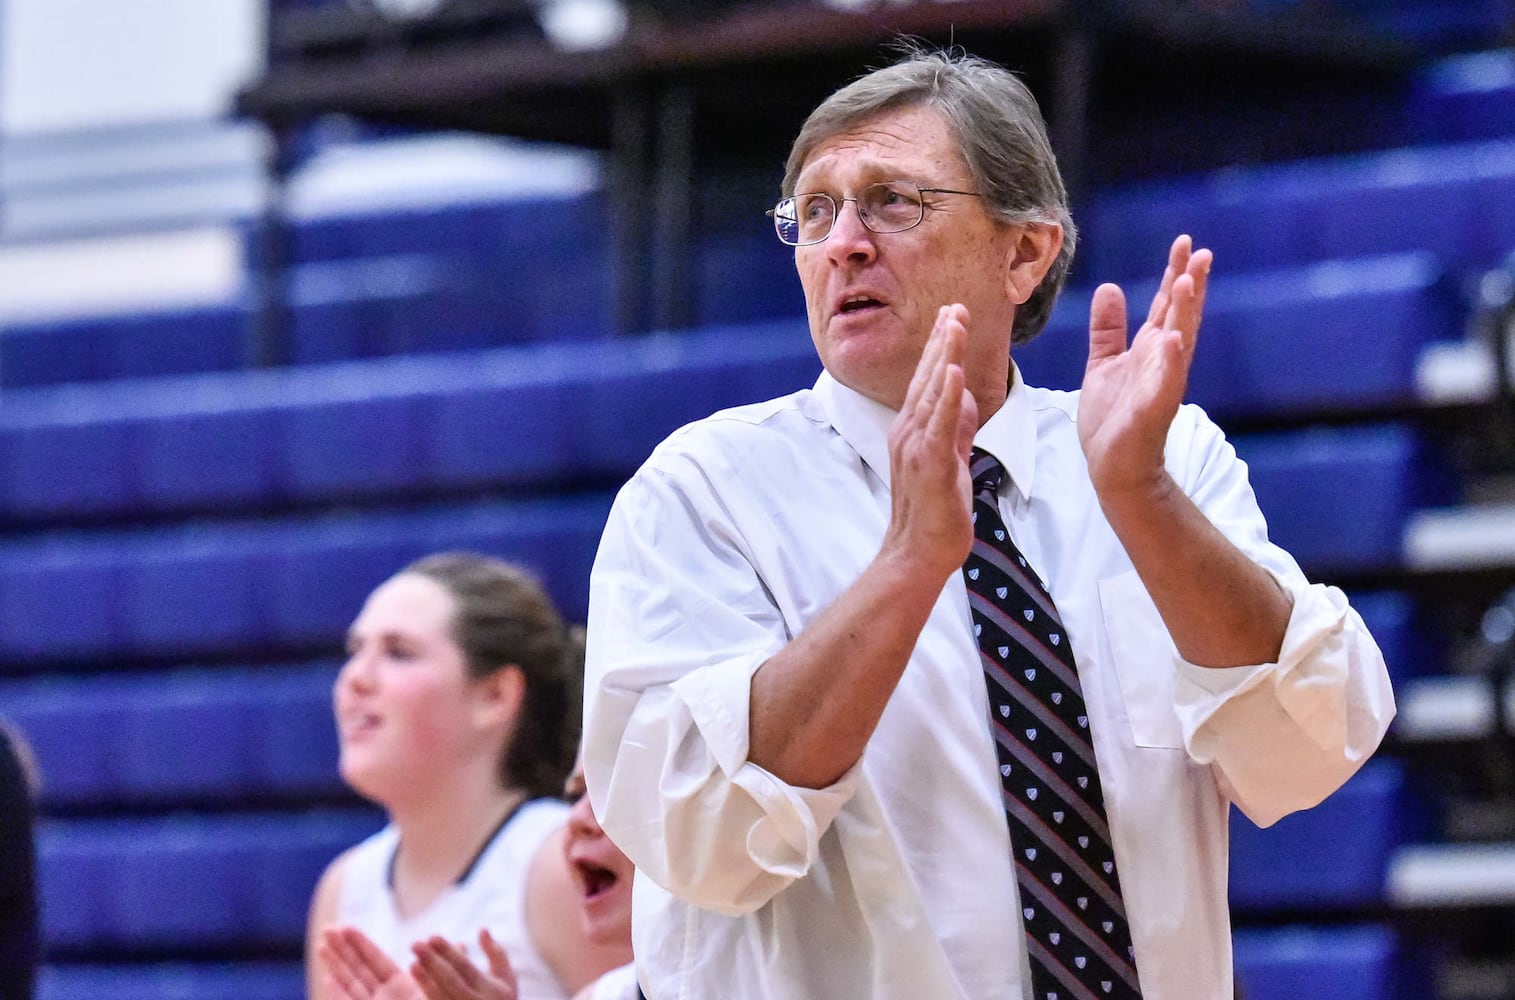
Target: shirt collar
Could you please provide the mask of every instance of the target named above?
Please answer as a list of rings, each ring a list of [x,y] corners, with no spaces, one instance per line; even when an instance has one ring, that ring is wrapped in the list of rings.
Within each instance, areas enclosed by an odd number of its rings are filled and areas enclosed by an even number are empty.
[[[887,487],[890,483],[888,434],[898,412],[838,383],[828,372],[823,370],[813,389],[829,422]],[[1011,362],[1015,380],[1004,404],[976,434],[974,443],[999,459],[1010,479],[1025,497],[1031,496],[1035,467],[1035,432],[1029,394],[1018,368]]]
[[[1004,404],[979,430],[975,437],[975,445],[995,456],[1003,466],[1009,479],[1026,499],[1031,496],[1034,481],[1036,452],[1036,431],[1029,391],[1018,368],[1012,360],[1013,384]]]

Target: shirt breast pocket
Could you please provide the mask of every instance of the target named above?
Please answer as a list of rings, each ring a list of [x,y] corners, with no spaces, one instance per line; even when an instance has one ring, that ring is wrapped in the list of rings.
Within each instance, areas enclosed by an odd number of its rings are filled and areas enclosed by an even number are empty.
[[[1183,747],[1182,731],[1175,705],[1177,651],[1151,598],[1134,570],[1099,581],[1101,610],[1114,667],[1126,712],[1136,744],[1142,747],[1179,749]]]

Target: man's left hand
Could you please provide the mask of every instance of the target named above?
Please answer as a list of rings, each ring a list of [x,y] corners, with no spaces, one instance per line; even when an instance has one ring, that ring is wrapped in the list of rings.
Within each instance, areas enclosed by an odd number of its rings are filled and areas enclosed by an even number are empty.
[[[1079,436],[1097,493],[1102,497],[1154,486],[1164,474],[1163,452],[1169,428],[1184,395],[1202,314],[1212,256],[1208,249],[1193,250],[1190,237],[1182,234],[1174,241],[1160,287],[1154,297],[1146,320],[1128,347],[1126,302],[1123,291],[1115,284],[1100,285],[1091,304],[1089,357],[1079,406]]]

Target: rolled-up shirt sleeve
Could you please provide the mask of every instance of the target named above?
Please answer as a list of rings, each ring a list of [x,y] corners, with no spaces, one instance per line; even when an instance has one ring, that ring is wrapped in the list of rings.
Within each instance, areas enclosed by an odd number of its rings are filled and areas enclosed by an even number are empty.
[[[1292,610],[1277,662],[1223,669],[1204,668],[1187,662],[1174,650],[1176,707],[1186,748],[1195,760],[1213,765],[1228,796],[1253,822],[1265,827],[1291,812],[1316,805],[1348,779],[1377,748],[1396,711],[1383,654],[1339,588],[1309,583],[1291,556],[1268,540],[1265,522],[1247,478],[1245,466],[1217,428],[1192,407],[1185,407],[1184,417],[1191,421],[1192,444],[1187,450],[1186,491],[1225,534],[1275,577],[1291,598]]]
[[[816,860],[820,838],[853,792],[857,769],[824,790],[792,787],[748,761],[750,681],[753,673],[791,638],[783,614],[755,568],[728,508],[709,488],[706,477],[648,466],[623,488],[612,509],[592,572],[586,657],[584,764],[589,795],[602,826],[645,876],[690,903],[724,914],[750,913],[807,872]],[[685,461],[676,471],[694,473]]]

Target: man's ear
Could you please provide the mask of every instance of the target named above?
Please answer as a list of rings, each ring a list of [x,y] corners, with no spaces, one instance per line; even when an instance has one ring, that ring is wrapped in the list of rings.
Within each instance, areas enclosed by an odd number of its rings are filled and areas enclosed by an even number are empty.
[[[1063,229],[1060,224],[1049,222],[1029,222],[1011,227],[1011,244],[1007,253],[1006,294],[1017,305],[1024,304],[1041,282],[1057,257],[1063,243]]]
[[[485,726],[511,725],[519,714],[524,701],[526,684],[523,671],[518,665],[508,664],[474,683],[475,716]]]

